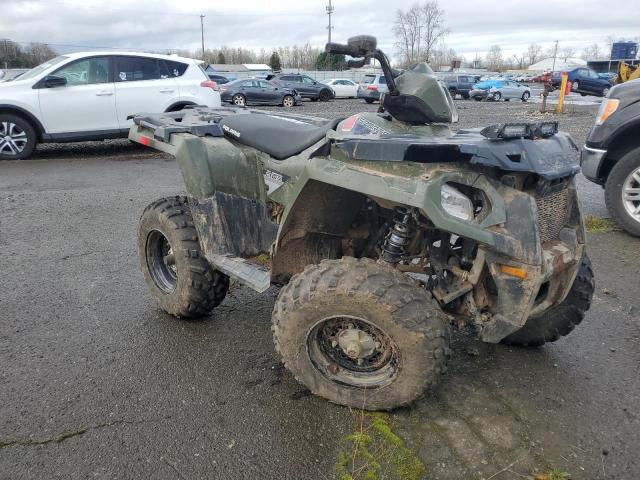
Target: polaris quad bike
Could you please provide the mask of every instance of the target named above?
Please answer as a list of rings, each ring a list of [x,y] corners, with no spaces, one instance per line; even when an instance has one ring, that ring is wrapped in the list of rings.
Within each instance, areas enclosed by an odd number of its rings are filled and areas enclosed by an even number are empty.
[[[484,342],[537,346],[571,332],[589,308],[594,287],[574,180],[578,168],[573,142],[552,123],[508,123],[452,133],[449,124],[457,118],[451,97],[424,63],[398,75],[371,36],[350,38],[348,45],[327,44],[327,52],[355,56],[350,65],[361,66],[373,58],[379,61],[390,86],[378,113],[360,113],[338,121],[242,108],[194,108],[172,113],[135,116],[129,138],[176,156],[189,195],[161,199],[146,207],[139,224],[139,251],[145,280],[162,309],[179,318],[205,317],[224,300],[231,278],[261,293],[274,284],[282,286],[273,310],[273,333],[276,349],[292,374],[314,393],[339,404],[374,410],[406,406],[439,380],[449,354],[449,324],[470,326]]]

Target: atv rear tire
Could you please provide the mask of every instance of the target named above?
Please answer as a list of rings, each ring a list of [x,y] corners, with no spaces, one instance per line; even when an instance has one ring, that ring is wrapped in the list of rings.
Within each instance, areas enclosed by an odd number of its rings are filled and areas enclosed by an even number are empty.
[[[273,311],[274,342],[283,362],[299,382],[316,394],[338,404],[369,410],[388,410],[411,403],[436,383],[445,369],[449,348],[448,320],[435,300],[409,277],[393,269],[370,260],[345,257],[339,260],[324,260],[318,265],[307,266],[303,272],[294,276],[280,292]]]
[[[142,271],[146,282],[153,296],[161,308],[170,314],[180,318],[194,318],[207,316],[225,298],[229,285],[229,280],[227,276],[212,268],[202,253],[187,198],[182,195],[155,201],[144,210],[139,224],[138,247]]]
[[[582,259],[575,281],[565,300],[560,304],[551,308],[539,317],[529,318],[522,328],[502,340],[504,344],[530,347],[538,347],[547,342],[554,342],[562,336],[568,335],[583,320],[585,313],[589,310],[595,286],[594,277],[589,258],[585,255]]]

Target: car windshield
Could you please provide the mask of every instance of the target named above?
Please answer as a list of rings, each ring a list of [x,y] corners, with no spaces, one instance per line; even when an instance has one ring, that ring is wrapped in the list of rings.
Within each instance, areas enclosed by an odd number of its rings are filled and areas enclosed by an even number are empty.
[[[69,58],[68,56],[59,56],[37,66],[26,72],[19,77],[20,80],[26,80],[34,78],[44,71],[57,64]]]

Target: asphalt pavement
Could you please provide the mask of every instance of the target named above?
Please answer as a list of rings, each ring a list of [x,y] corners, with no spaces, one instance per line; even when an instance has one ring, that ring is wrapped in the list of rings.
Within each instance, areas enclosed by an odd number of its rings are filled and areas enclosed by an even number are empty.
[[[41,146],[33,160],[0,163],[0,244],[3,254],[0,285],[0,479],[96,478],[100,479],[335,478],[337,461],[345,450],[345,436],[358,428],[358,413],[312,396],[282,368],[271,341],[270,316],[277,288],[261,295],[234,284],[222,305],[204,322],[179,321],[161,312],[148,293],[139,269],[136,247],[137,220],[145,205],[160,197],[180,193],[184,188],[174,159],[122,141],[77,144]],[[614,231],[589,235],[589,253],[593,261],[597,285],[593,307],[574,334],[535,351],[480,343],[460,332],[454,336],[454,356],[441,388],[411,407],[389,415],[390,426],[425,465],[425,478],[518,478],[554,470],[570,472],[573,479],[640,479],[640,383],[637,373],[640,362],[640,281],[637,274],[640,240]],[[462,127],[479,126],[504,119],[539,118],[535,106],[512,102],[496,104],[458,101]],[[578,106],[571,115],[543,117],[557,118],[581,145],[592,122],[596,106]],[[332,117],[377,108],[354,101],[306,104],[296,111]],[[579,189],[586,214],[605,215],[600,188],[581,180]]]

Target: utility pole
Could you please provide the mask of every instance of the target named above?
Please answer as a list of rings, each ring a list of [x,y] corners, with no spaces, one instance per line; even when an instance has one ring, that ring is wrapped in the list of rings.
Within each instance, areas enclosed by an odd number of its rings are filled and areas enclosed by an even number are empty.
[[[205,53],[204,34],[204,28],[203,21],[205,17],[204,13],[200,15],[201,25],[201,33],[202,53],[202,58],[204,61]]]
[[[326,12],[328,15],[328,43],[331,43],[331,36],[333,27],[331,21],[332,15],[334,11],[334,8],[330,0],[328,0],[328,4],[326,7]],[[331,54],[326,52],[327,68],[329,70],[331,70]]]
[[[555,66],[557,53],[558,45],[559,41],[557,40],[555,41],[554,54],[553,59],[552,72],[555,71]]]

